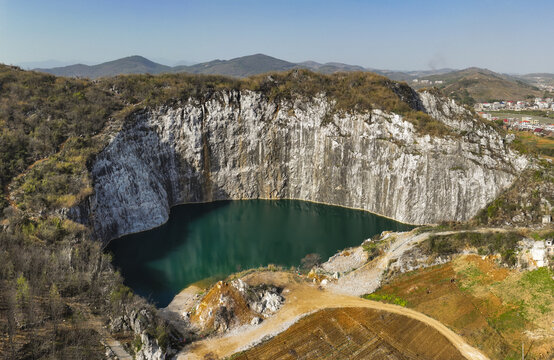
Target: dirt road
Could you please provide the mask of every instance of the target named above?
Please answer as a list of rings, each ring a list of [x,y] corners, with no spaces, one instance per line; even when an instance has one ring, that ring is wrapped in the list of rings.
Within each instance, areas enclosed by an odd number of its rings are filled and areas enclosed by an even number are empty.
[[[247,349],[266,338],[271,337],[285,330],[303,316],[325,308],[350,307],[365,307],[405,315],[430,325],[452,342],[461,353],[468,359],[488,360],[488,358],[469,345],[459,336],[454,333],[441,323],[416,311],[394,305],[386,304],[367,300],[354,296],[339,294],[319,289],[314,285],[294,279],[293,274],[272,272],[256,274],[245,280],[253,284],[258,282],[273,283],[286,288],[286,303],[275,315],[257,326],[249,326],[237,329],[221,337],[212,338],[192,344],[179,354],[178,359],[186,359],[225,358],[239,351]]]
[[[425,240],[431,235],[448,235],[463,231],[428,232],[419,234],[413,232],[397,233],[387,252],[382,256],[342,277],[335,283],[329,283],[324,291],[314,285],[301,280],[289,273],[277,273],[273,272],[255,273],[247,276],[244,280],[252,285],[259,283],[270,283],[285,288],[286,304],[273,316],[257,326],[246,326],[232,331],[220,337],[209,338],[190,345],[179,354],[178,359],[185,359],[224,358],[240,351],[245,350],[260,342],[265,338],[274,336],[285,330],[304,316],[325,308],[352,307],[365,307],[405,315],[423,322],[433,327],[451,341],[467,359],[484,360],[488,358],[438,321],[416,311],[393,305],[361,299],[360,295],[373,292],[380,286],[383,275],[387,268],[390,261],[396,259],[417,244]],[[477,230],[481,232],[504,232],[504,229],[489,228]]]
[[[393,233],[394,238],[385,254],[340,278],[337,282],[330,283],[326,288],[337,293],[358,296],[365,294],[372,293],[380,287],[383,276],[390,262],[398,259],[406,252],[411,249],[416,245],[426,240],[432,235],[450,235],[461,232],[467,232],[465,229],[460,231],[428,232],[417,234],[413,231],[409,232]],[[483,228],[476,231],[481,233],[492,232],[505,232],[505,229],[497,228]]]

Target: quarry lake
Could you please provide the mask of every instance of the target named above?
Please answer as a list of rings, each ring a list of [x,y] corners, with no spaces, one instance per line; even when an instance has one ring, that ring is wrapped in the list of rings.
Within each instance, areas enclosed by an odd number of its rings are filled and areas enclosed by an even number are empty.
[[[113,262],[125,278],[125,283],[140,295],[152,300],[159,306],[164,307],[186,286],[207,278],[221,278],[240,270],[272,264],[286,266],[299,266],[302,258],[310,253],[317,253],[325,260],[343,248],[360,245],[362,241],[385,230],[399,231],[408,230],[413,227],[366,212],[339,207],[293,200],[246,200],[242,201],[221,201],[209,203],[180,205],[173,208],[167,223],[155,229],[122,237],[111,242],[106,250],[113,254]]]

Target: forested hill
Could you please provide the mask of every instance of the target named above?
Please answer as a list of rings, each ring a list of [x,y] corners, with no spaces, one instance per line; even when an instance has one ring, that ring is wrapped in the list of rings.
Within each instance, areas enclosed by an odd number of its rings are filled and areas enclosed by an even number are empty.
[[[274,110],[283,104],[301,104],[325,96],[329,102],[321,129],[334,133],[339,126],[332,121],[335,114],[361,114],[368,117],[372,110],[378,110],[382,122],[392,129],[398,118],[388,115],[392,113],[402,115],[402,123],[410,133],[442,143],[468,136],[425,113],[419,95],[407,85],[370,72],[345,72],[329,75],[298,69],[240,79],[213,75],[172,74],[148,75],[123,75],[95,80],[62,77],[0,65],[0,328],[7,335],[0,337],[0,358],[53,359],[104,359],[105,349],[100,343],[103,323],[111,319],[136,318],[139,311],[147,321],[140,323],[139,338],[143,335],[156,340],[160,346],[182,346],[182,337],[175,336],[171,326],[159,319],[151,305],[133,295],[111,264],[109,255],[104,254],[100,243],[93,239],[89,224],[81,224],[68,220],[67,211],[86,200],[93,192],[91,169],[98,155],[107,145],[112,136],[122,129],[136,125],[137,115],[155,109],[186,104],[216,103],[224,97],[242,92],[254,93]],[[373,139],[401,152],[405,143],[385,138]],[[132,338],[122,338],[136,351],[141,351]],[[497,133],[490,125],[479,123],[480,127]],[[466,108],[455,107],[471,118]],[[434,94],[426,93],[430,97],[445,100]],[[459,117],[451,120],[463,122]]]

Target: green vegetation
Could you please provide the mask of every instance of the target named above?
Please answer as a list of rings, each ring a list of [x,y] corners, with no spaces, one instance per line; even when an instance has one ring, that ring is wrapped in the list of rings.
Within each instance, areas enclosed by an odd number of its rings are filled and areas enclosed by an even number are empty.
[[[470,94],[467,89],[463,89],[457,93],[455,92],[451,93],[450,97],[458,102],[458,103],[466,105],[472,106],[477,102]]]
[[[516,232],[497,233],[487,232],[488,233],[471,232],[461,232],[450,235],[432,235],[419,246],[425,253],[437,255],[441,256],[450,255],[461,252],[464,248],[473,247],[481,254],[495,254],[499,253],[502,257],[502,261],[508,265],[514,265],[516,261],[515,252],[517,248],[517,243],[524,237]]]
[[[545,137],[540,137],[528,132],[515,132],[516,139],[511,144],[513,148],[523,154],[531,155],[536,156],[544,156],[554,158],[554,139]]]
[[[473,291],[477,285],[483,285],[486,281],[486,274],[482,272],[478,266],[471,264],[470,263],[467,267],[457,273],[462,276],[462,280],[459,285],[460,290],[465,291]]]
[[[554,169],[552,163],[545,160],[541,160],[536,163],[537,167],[523,171],[509,189],[508,189],[484,208],[473,218],[471,222],[476,225],[502,225],[506,223],[540,223],[543,216],[546,210],[541,204],[541,199],[545,199],[553,203],[554,185]],[[554,215],[554,211],[552,209],[550,214]]]
[[[501,114],[508,114],[521,115],[537,117],[542,118],[549,118],[554,119],[554,112],[550,111],[538,110],[517,110],[519,111],[513,110],[502,110],[498,111],[490,111],[491,115],[496,113]]]
[[[59,151],[64,143],[69,139],[76,138],[86,142],[92,136],[100,131],[111,114],[123,106],[108,91],[88,81],[73,79],[57,78],[53,76],[20,70],[12,67],[0,66],[0,186],[2,193],[0,200],[0,208],[6,206],[6,188],[10,180],[16,175],[21,173],[34,162],[52,155]]]
[[[544,267],[532,271],[526,272],[519,276],[509,277],[505,281],[491,284],[491,291],[511,308],[507,311],[500,314],[494,320],[494,324],[497,329],[502,331],[509,330],[518,330],[522,328],[526,322],[549,322],[545,318],[546,315],[554,311],[552,300],[554,297],[554,272],[550,269]]]
[[[553,280],[554,273],[553,271],[545,267],[528,272],[524,273],[519,283],[523,287],[531,287],[537,291],[546,293],[550,295],[550,296],[554,296],[554,278]]]
[[[493,259],[472,255],[458,257],[447,263],[411,271],[388,279],[375,293],[376,297],[397,298],[405,300],[408,307],[438,320],[462,336],[472,345],[480,349],[491,359],[502,359],[513,358],[521,348],[521,342],[525,341],[527,350],[530,342],[527,330],[536,334],[550,331],[552,324],[552,316],[554,312],[554,272],[545,267],[531,271],[522,271],[499,266]],[[540,338],[536,337],[526,358],[539,359],[552,352],[552,343],[548,337]],[[541,233],[541,238],[547,234]]]
[[[425,232],[439,232],[443,231],[462,230],[469,230],[473,228],[470,224],[456,221],[442,221],[437,225],[429,226],[420,226],[414,230],[419,234]]]
[[[406,300],[396,296],[389,294],[377,294],[374,293],[370,294],[366,294],[361,297],[368,300],[379,301],[397,305],[404,307],[405,307],[409,304]]]
[[[157,340],[158,344],[162,349],[164,351],[166,350],[169,344],[170,340],[170,334],[168,328],[165,324],[161,323],[159,325],[155,326],[151,326],[148,330],[149,334],[154,338]]]
[[[383,240],[381,238],[381,234],[376,234],[370,240],[366,241],[362,244],[362,249],[368,253],[368,262],[385,253],[388,247],[392,243],[396,240],[396,236],[390,236]]]
[[[381,248],[377,242],[373,241],[371,242],[365,242],[362,244],[362,248],[368,253],[368,261],[372,260],[381,254],[382,252]]]
[[[103,80],[102,88],[116,89],[127,103],[151,106],[185,101],[191,98],[204,102],[215,96],[216,90],[250,90],[262,93],[271,101],[279,102],[284,101],[290,103],[298,98],[311,99],[322,94],[335,101],[334,112],[367,112],[373,109],[380,109],[402,115],[414,124],[418,131],[438,136],[452,135],[453,133],[442,123],[422,112],[415,110],[411,104],[415,98],[413,91],[406,83],[397,83],[379,75],[363,72],[338,73],[331,75],[316,74],[308,70],[293,70],[286,72],[252,76],[242,80],[213,75],[207,76],[199,76],[187,74],[164,74],[156,76],[147,75],[121,76]]]
[[[265,93],[269,99],[291,101],[299,96],[309,99],[322,94],[335,101],[334,110],[340,112],[368,112],[374,109],[380,109],[402,115],[413,124],[419,132],[437,136],[454,135],[443,123],[432,118],[428,115],[415,109],[414,103],[416,94],[406,83],[397,83],[382,76],[371,73],[359,72],[339,73],[331,75],[325,75],[313,73],[307,70],[295,70],[289,72],[277,74],[255,76],[245,80],[244,85],[248,89]]]
[[[497,330],[503,332],[507,331],[520,330],[524,328],[525,324],[525,314],[521,308],[513,308],[499,315],[495,318],[491,319],[491,326]]]
[[[141,337],[137,335],[136,334],[131,345],[131,347],[133,354],[134,354],[138,353],[141,349],[143,345],[142,342]]]

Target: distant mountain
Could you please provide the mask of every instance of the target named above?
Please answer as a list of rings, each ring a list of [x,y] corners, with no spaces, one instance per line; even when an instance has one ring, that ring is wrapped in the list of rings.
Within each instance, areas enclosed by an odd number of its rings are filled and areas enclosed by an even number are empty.
[[[371,71],[399,81],[409,81],[423,75],[441,74],[453,70],[447,69],[403,72],[363,68],[365,67],[335,62],[321,63],[313,61],[308,61],[297,63],[290,62],[262,54],[255,54],[228,60],[216,60],[195,64],[182,64],[172,67],[157,63],[140,56],[132,56],[92,66],[81,64],[50,68],[39,68],[35,70],[49,73],[60,76],[97,78],[113,76],[121,74],[128,74],[147,73],[151,74],[184,72],[196,74],[213,74],[237,77],[245,77],[268,72],[285,71],[297,68],[302,68],[322,73],[329,74],[339,72],[362,71]]]
[[[362,71],[367,71],[369,70],[361,66],[345,64],[343,63],[331,62],[323,64],[317,62],[311,61],[304,61],[306,62],[297,63],[295,67],[300,68],[305,68],[314,71],[322,73],[329,74],[337,72]]]
[[[534,86],[554,86],[554,74],[550,73],[529,73],[531,74],[519,75],[515,75],[513,76],[521,80]]]
[[[172,72],[185,72],[197,74],[214,74],[238,77],[244,77],[274,71],[285,71],[295,68],[297,64],[278,59],[273,57],[262,54],[256,54],[254,55],[240,57],[229,60],[218,60],[197,64],[190,66],[177,66],[172,69]]]
[[[405,71],[398,71],[384,70],[372,69],[371,71],[375,72],[396,81],[404,81],[409,82],[420,77],[425,76],[437,75],[444,74],[455,71],[457,71],[453,69],[446,69],[427,70]]]
[[[182,60],[174,62],[173,61],[173,66],[189,66],[197,64],[199,62],[195,62],[186,60]]]
[[[514,77],[522,79],[532,80],[545,79],[554,80],[554,74],[552,73],[529,73],[531,74],[517,75],[513,75]]]
[[[61,67],[46,69],[36,69],[34,70],[53,74],[58,76],[81,77],[96,78],[113,76],[121,74],[134,74],[145,73],[156,74],[171,71],[171,67],[159,64],[140,56],[131,56],[120,59],[91,66],[87,65],[79,64]]]
[[[482,102],[494,100],[515,100],[524,99],[528,97],[540,96],[544,93],[536,87],[513,76],[496,73],[491,70],[472,67],[467,69],[440,74],[420,77],[418,83],[411,82],[410,85],[416,88],[435,86],[441,90],[444,94],[467,104],[472,104],[476,102]],[[432,84],[426,83],[422,83],[421,80],[429,80]],[[443,81],[439,85],[435,81]]]
[[[225,60],[215,60],[191,65],[185,64],[172,67],[157,63],[140,56],[132,56],[95,65],[78,64],[60,67],[34,69],[60,76],[96,78],[113,76],[121,74],[136,74],[147,73],[152,74],[185,72],[195,74],[213,74],[237,77],[245,77],[263,73],[285,71],[297,68],[303,68],[322,73],[329,74],[339,72],[362,71],[371,71],[385,76],[397,81],[405,81],[414,87],[431,86],[439,86],[446,95],[452,96],[466,103],[496,99],[521,99],[527,96],[538,96],[544,94],[536,86],[554,83],[554,74],[533,74],[513,76],[495,73],[486,69],[472,68],[463,70],[443,69],[415,71],[397,71],[370,69],[359,66],[335,62],[321,63],[313,61],[306,61],[298,63],[290,62],[262,54],[256,54]],[[428,84],[414,83],[413,79],[441,80],[442,84]]]
[[[77,61],[68,61],[48,60],[42,60],[44,61],[40,61],[20,62],[13,65],[15,65],[20,67],[24,69],[48,68],[61,67],[70,65],[75,63]]]

